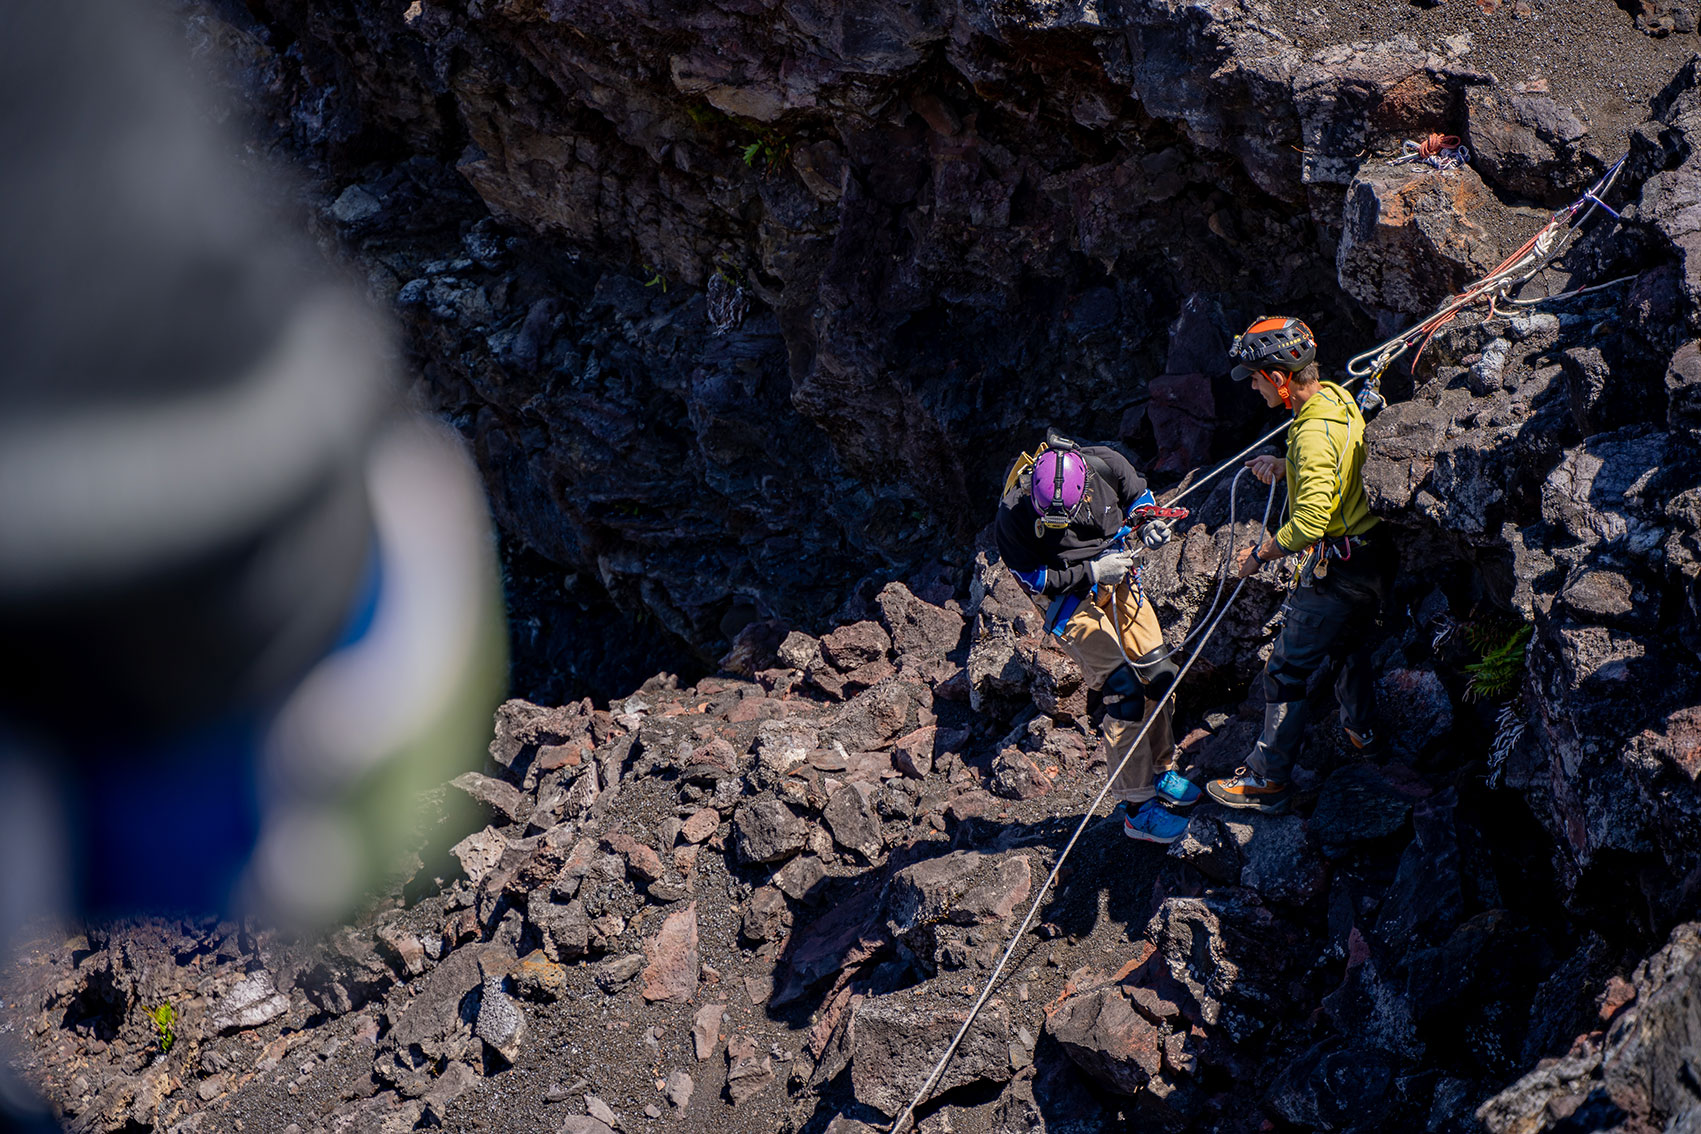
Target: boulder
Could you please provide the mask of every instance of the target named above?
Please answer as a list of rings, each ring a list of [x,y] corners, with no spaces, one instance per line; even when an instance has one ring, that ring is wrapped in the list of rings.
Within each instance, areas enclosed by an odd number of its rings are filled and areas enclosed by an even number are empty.
[[[1221,817],[1205,811],[1199,811],[1192,815],[1182,836],[1169,846],[1168,855],[1185,863],[1217,882],[1235,884],[1240,881],[1241,861],[1238,841],[1230,836]]]
[[[526,1031],[525,1015],[502,990],[502,978],[490,974],[483,979],[480,1001],[476,1019],[475,1034],[507,1063],[511,1064],[517,1059]]]
[[[772,798],[762,798],[739,807],[734,814],[733,830],[740,859],[745,863],[754,864],[778,862],[802,850],[807,843],[808,825],[786,805]]]
[[[893,582],[882,589],[874,599],[880,613],[880,623],[888,633],[902,664],[908,665],[925,659],[945,656],[959,647],[967,625],[961,614],[918,598],[901,583]]]
[[[756,889],[744,903],[741,931],[744,937],[753,942],[763,942],[779,940],[789,931],[792,923],[791,914],[784,895],[776,887],[764,886]]]
[[[698,1010],[693,1019],[692,1036],[694,1052],[698,1061],[706,1060],[718,1044],[721,1024],[726,1008],[724,1004],[713,1003],[705,1005]]]
[[[643,973],[644,985],[641,996],[647,1001],[687,1002],[695,995],[701,967],[698,944],[697,902],[669,913],[657,933],[644,942],[644,954],[648,963]]]
[[[586,955],[590,948],[591,930],[590,919],[581,900],[575,899],[565,903],[541,900],[529,902],[526,913],[527,921],[536,928],[540,936],[543,950],[550,959],[558,962],[574,960]]]
[[[504,768],[522,767],[530,762],[541,745],[577,745],[592,738],[592,709],[589,699],[555,708],[540,706],[521,699],[510,699],[498,708],[495,718],[495,735],[489,746],[489,755],[496,764]]]
[[[1160,1070],[1162,1059],[1161,1035],[1157,1027],[1134,1009],[1130,998],[1120,985],[1112,985],[1066,999],[1046,1020],[1045,1029],[1083,1072],[1110,1091],[1133,1096]]]
[[[212,1031],[226,1034],[264,1025],[287,1012],[290,1005],[289,998],[278,991],[269,973],[261,970],[246,975],[208,1005],[208,1026]]]
[[[1021,800],[1040,798],[1051,790],[1052,782],[1035,764],[1029,756],[1017,747],[1004,748],[995,758],[992,767],[992,791],[1005,798]]]
[[[1395,751],[1413,756],[1425,753],[1430,746],[1448,737],[1453,727],[1453,705],[1451,697],[1437,674],[1432,669],[1396,668],[1384,672],[1377,681],[1377,704],[1381,719],[1381,731]]]
[[[882,896],[882,914],[890,931],[901,934],[924,924],[944,919],[958,925],[975,925],[1007,918],[1030,896],[1032,881],[1031,862],[1025,854],[998,855],[964,850],[917,862],[900,870],[889,881]]]
[[[933,768],[937,726],[925,725],[898,739],[893,745],[893,765],[905,775],[918,780],[927,778]]]
[[[1400,830],[1405,824],[1412,808],[1412,800],[1394,787],[1379,770],[1365,764],[1349,764],[1336,769],[1325,781],[1308,825],[1311,835],[1318,840],[1326,857],[1338,857],[1359,843],[1386,837]]]
[[[1395,1081],[1396,1066],[1387,1054],[1374,1048],[1345,1046],[1340,1040],[1327,1040],[1308,1049],[1284,1068],[1269,1090],[1268,1104],[1285,1122],[1302,1129],[1328,1131],[1373,1127],[1398,1104],[1400,1097]]]
[[[1216,1030],[1235,1043],[1243,1043],[1259,1032],[1282,1011],[1287,999],[1284,977],[1299,935],[1244,890],[1220,890],[1202,898],[1165,898],[1144,931],[1159,953],[1157,962],[1191,999],[1182,1006],[1191,1021]]]
[[[848,1030],[852,1089],[857,1100],[889,1116],[895,1116],[923,1084],[937,1060],[964,1021],[968,1007],[918,1003],[915,997],[901,994],[866,997],[852,1015]],[[1002,1000],[992,999],[983,1007],[933,1090],[936,1097],[959,1087],[981,1082],[1008,1082],[1012,1073],[1008,1050],[1011,1038],[1008,1011]]]
[[[935,723],[932,692],[925,683],[900,676],[887,680],[883,680],[855,696],[835,712],[822,737],[839,743],[849,752],[885,750],[898,738],[926,725]]]
[[[836,844],[872,861],[881,851],[883,844],[882,824],[873,804],[874,791],[872,785],[865,783],[848,784],[836,790],[829,798],[821,815]]]
[[[1668,402],[1667,421],[1671,429],[1701,429],[1701,339],[1685,343],[1674,353],[1667,368],[1664,381]]]
[[[734,1035],[729,1037],[727,1044],[728,1065],[725,1088],[728,1097],[735,1106],[740,1106],[774,1080],[773,1057],[764,1051],[757,1038],[745,1035]]]
[[[1566,203],[1604,171],[1605,165],[1589,148],[1590,125],[1576,108],[1562,104],[1549,93],[1509,91],[1492,85],[1468,87],[1465,93],[1466,126],[1465,139],[1471,151],[1471,162],[1487,180],[1507,191],[1550,206]]]
[[[823,660],[839,673],[849,673],[865,665],[884,660],[893,642],[888,633],[880,624],[869,620],[840,627],[820,639],[820,649]]]
[[[532,799],[511,784],[476,772],[466,772],[450,781],[450,785],[465,793],[504,821],[511,823],[524,819],[531,813]]]
[[[1230,812],[1217,818],[1227,838],[1237,847],[1237,857],[1241,865],[1238,877],[1239,884],[1260,894],[1269,901],[1290,906],[1304,906],[1321,894],[1327,879],[1324,864],[1308,840],[1305,821],[1294,815],[1265,815],[1254,812]]]
[[[1443,173],[1420,166],[1395,166],[1366,162],[1348,187],[1343,211],[1344,225],[1335,263],[1342,288],[1368,307],[1407,316],[1426,315],[1444,298],[1493,268],[1505,255],[1495,234],[1512,224],[1534,230],[1543,220],[1532,212],[1527,219],[1502,206],[1475,171],[1467,166]]]

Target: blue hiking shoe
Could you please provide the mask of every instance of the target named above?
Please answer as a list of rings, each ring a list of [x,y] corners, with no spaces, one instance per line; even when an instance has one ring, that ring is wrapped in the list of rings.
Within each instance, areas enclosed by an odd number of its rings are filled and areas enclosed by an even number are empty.
[[[1175,809],[1186,809],[1194,805],[1202,795],[1201,788],[1174,770],[1167,770],[1159,777],[1154,785],[1158,798],[1168,807]]]
[[[1131,815],[1125,813],[1123,824],[1123,835],[1133,839],[1163,844],[1172,843],[1184,833],[1188,825],[1188,819],[1170,810],[1155,799],[1146,803]]]

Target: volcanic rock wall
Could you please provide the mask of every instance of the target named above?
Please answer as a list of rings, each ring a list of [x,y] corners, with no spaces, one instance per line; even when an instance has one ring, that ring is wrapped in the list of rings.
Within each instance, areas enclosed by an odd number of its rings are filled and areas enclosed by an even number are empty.
[[[1032,1064],[979,1059],[953,1099],[1009,1129],[1084,1129],[1122,1091],[1165,1121],[1232,1127],[1237,1080],[1288,1124],[1342,1129],[1465,1125],[1477,1102],[1541,1058],[1576,1048],[1482,1111],[1497,1131],[1613,1113],[1659,1127],[1693,1102],[1651,1084],[1685,1043],[1672,974],[1688,972],[1701,863],[1701,640],[1701,407],[1698,84],[1681,13],[1484,2],[1469,11],[1113,3],[313,4],[258,0],[185,8],[262,148],[305,171],[312,222],[401,317],[425,395],[473,441],[508,543],[524,682],[550,703],[588,686],[628,688],[683,646],[747,676],[771,664],[795,679],[668,690],[668,709],[733,725],[767,696],[882,706],[872,780],[855,743],[810,764],[848,785],[790,788],[744,734],[696,737],[686,764],[643,766],[681,779],[678,820],[692,822],[711,783],[718,822],[747,815],[727,862],[745,942],[800,947],[852,926],[820,925],[778,874],[805,849],[849,879],[834,895],[895,902],[888,849],[948,829],[967,851],[998,843],[971,823],[1046,794],[1089,707],[1069,664],[1043,645],[992,558],[971,562],[1004,462],[1048,425],[1125,443],[1145,468],[1178,475],[1230,450],[1261,421],[1219,374],[1226,335],[1267,309],[1304,314],[1334,365],[1497,263],[1626,151],[1612,207],[1532,293],[1623,279],[1611,288],[1443,332],[1415,370],[1391,375],[1365,478],[1378,511],[1402,529],[1404,579],[1380,649],[1382,705],[1401,740],[1395,763],[1376,772],[1320,756],[1305,768],[1309,818],[1245,829],[1202,815],[1152,886],[1110,910],[1150,947],[1114,977],[1060,946],[1053,967],[1080,964]],[[595,826],[637,881],[601,887],[603,925],[503,923],[543,882],[503,873],[559,824],[529,830],[540,784],[500,762],[481,791],[511,812],[463,859],[470,882],[414,918],[436,955],[301,968],[293,1011],[335,1017],[459,956],[444,985],[498,1004],[536,982],[455,946],[570,941],[611,957],[604,992],[684,947],[625,929],[640,909],[683,901],[678,831],[645,828],[638,848]],[[944,935],[920,924],[869,929],[865,968],[835,983],[789,1093],[891,1111],[878,1036],[917,1022],[870,1009],[858,1065],[848,1005],[985,963],[1008,911]],[[1190,766],[1222,772],[1251,740],[1239,699],[1268,639],[1278,591],[1266,581],[1237,609],[1189,682]],[[469,1059],[499,1072],[513,1021],[461,1036],[450,1008],[424,1010],[418,1061],[396,1036],[399,1001],[372,1017],[372,1044],[409,1055],[372,1080],[373,1122],[445,1111],[423,1095]],[[1167,626],[1196,614],[1227,545],[1228,486],[1220,483],[1147,576]],[[1533,624],[1528,673],[1503,704],[1467,697],[1468,632],[1497,616]],[[976,617],[966,654],[901,643],[879,598],[896,577],[925,605]],[[740,1106],[798,1053],[776,1038],[727,1055],[726,1102]],[[1392,160],[1430,129],[1463,134],[1473,160],[1448,173]],[[617,782],[643,715],[624,702],[627,723],[580,739]],[[905,804],[853,786],[901,777],[950,785]],[[106,1000],[71,977],[53,1008],[100,1018]],[[134,1082],[116,1082],[103,1113],[138,1122]],[[785,657],[785,624],[822,630],[851,627]],[[1071,1064],[1108,1094],[1074,1109]],[[184,949],[256,966],[248,944]],[[1024,1014],[993,1020],[1001,1043]]]

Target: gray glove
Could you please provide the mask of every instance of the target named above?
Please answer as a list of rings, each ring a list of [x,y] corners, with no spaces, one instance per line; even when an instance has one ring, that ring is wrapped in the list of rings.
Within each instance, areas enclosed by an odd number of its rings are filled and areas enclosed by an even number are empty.
[[[1134,553],[1129,550],[1120,550],[1110,552],[1089,562],[1088,566],[1093,585],[1113,585],[1124,580],[1132,569],[1134,561]]]
[[[1149,520],[1140,527],[1140,538],[1147,549],[1156,551],[1171,540],[1173,533],[1168,523],[1160,520]]]

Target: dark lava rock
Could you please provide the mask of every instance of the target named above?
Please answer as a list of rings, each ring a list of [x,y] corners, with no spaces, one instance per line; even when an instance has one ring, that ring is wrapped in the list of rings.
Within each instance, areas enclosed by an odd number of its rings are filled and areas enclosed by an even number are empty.
[[[894,1117],[926,1080],[939,1054],[963,1023],[967,1008],[919,1003],[914,998],[900,994],[889,997],[869,997],[857,1008],[850,1022],[851,1080],[856,1100]],[[991,998],[976,1018],[934,1090],[940,1094],[971,1083],[1008,1081],[1012,1073],[1008,1051],[1011,1037],[1008,1010],[1002,1000]]]
[[[739,807],[734,814],[733,829],[740,857],[746,863],[768,863],[780,861],[802,850],[807,843],[808,825],[783,803],[770,798],[757,800]]]
[[[1321,845],[1325,856],[1339,857],[1357,844],[1386,837],[1400,830],[1405,824],[1412,808],[1412,800],[1400,792],[1375,768],[1361,764],[1349,764],[1338,769],[1327,778],[1320,790],[1317,804],[1307,824],[1309,832]]]
[[[1285,1122],[1307,1130],[1334,1130],[1372,1128],[1399,1103],[1394,1086],[1396,1063],[1385,1053],[1372,1048],[1345,1047],[1333,1039],[1313,1046],[1283,1070],[1266,1095],[1268,1104]]]

